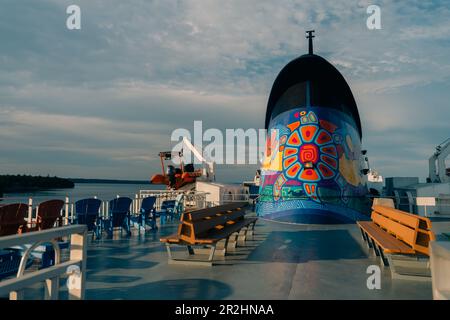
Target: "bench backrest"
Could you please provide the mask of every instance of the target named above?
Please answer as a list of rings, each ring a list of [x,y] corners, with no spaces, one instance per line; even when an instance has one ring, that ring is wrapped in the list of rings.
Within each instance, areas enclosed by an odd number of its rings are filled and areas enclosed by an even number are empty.
[[[233,203],[210,208],[207,208],[183,213],[178,230],[178,236],[183,240],[191,243],[195,243],[196,239],[200,238],[205,234],[213,230],[220,230],[234,224],[239,220],[244,219],[245,213],[244,207],[248,205],[247,201],[246,202]]]
[[[417,233],[416,229],[398,222],[382,215],[375,211],[373,211],[371,217],[373,222],[374,222],[381,227],[393,235],[397,238],[403,241],[412,247],[413,247],[416,241]]]
[[[435,239],[435,235],[431,230],[431,221],[427,218],[422,217],[395,209],[387,207],[375,205],[371,216],[373,222],[388,232],[412,247],[415,251],[429,255],[429,242]]]
[[[184,221],[188,221],[193,222],[198,220],[202,220],[205,218],[219,214],[222,214],[231,211],[240,209],[244,207],[249,203],[245,202],[234,202],[236,203],[231,203],[214,207],[201,209],[192,211],[188,211],[183,214],[181,219]]]
[[[423,217],[403,211],[393,208],[383,206],[373,205],[373,209],[383,215],[393,217],[393,219],[398,221],[404,223],[403,221],[417,221],[419,228],[425,230],[431,230],[432,224],[429,218]],[[417,222],[412,222],[415,223]]]

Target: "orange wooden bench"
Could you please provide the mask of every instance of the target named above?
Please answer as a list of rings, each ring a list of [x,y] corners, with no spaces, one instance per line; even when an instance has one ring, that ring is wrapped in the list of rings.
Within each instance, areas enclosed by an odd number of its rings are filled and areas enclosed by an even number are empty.
[[[420,254],[429,256],[429,242],[435,240],[435,236],[431,229],[431,221],[427,218],[422,217],[392,208],[376,205],[374,205],[371,217],[372,221],[358,221],[357,223],[360,228],[363,239],[368,244],[369,248],[373,248],[378,257],[379,255],[384,265],[389,265],[385,255],[390,254],[421,255]]]
[[[177,233],[160,239],[166,246],[169,258],[169,263],[196,264],[211,266],[214,255],[225,255],[227,250],[233,250],[237,244],[243,244],[245,240],[252,237],[257,218],[245,218],[245,207],[249,204],[246,202],[239,202],[187,212],[182,214]],[[187,246],[189,256],[186,258],[175,258],[171,252],[171,245],[180,245]],[[208,254],[208,259],[196,259],[195,254]],[[193,249],[197,246],[204,247],[200,249]]]

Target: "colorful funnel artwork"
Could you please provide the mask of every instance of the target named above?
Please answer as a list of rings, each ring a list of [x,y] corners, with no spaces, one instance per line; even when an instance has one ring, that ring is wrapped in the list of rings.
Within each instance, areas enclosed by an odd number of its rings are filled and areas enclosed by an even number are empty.
[[[268,106],[266,118],[266,126],[268,130],[266,153],[261,170],[260,196],[256,211],[258,215],[275,220],[298,223],[347,223],[362,219],[367,219],[370,211],[370,201],[366,196],[368,191],[361,168],[362,159],[361,146],[361,127],[357,108],[350,90],[340,73],[324,59],[314,55],[305,55],[290,63],[280,74],[274,84]]]

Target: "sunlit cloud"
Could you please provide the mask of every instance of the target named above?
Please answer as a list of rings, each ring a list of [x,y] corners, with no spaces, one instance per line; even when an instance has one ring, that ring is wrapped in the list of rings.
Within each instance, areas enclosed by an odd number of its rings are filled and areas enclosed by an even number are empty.
[[[436,145],[448,136],[450,59],[450,38],[449,9],[445,1],[377,1],[382,11],[382,30],[369,31],[366,27],[366,9],[371,1],[280,1],[258,0],[238,1],[168,0],[160,1],[78,0],[82,13],[82,30],[75,32],[65,29],[65,8],[74,2],[67,0],[3,0],[0,15],[0,125],[1,171],[12,173],[56,174],[64,176],[145,179],[153,172],[160,170],[156,153],[171,148],[170,133],[177,128],[191,129],[194,120],[203,120],[205,128],[263,128],[267,100],[271,86],[281,68],[292,59],[306,52],[305,29],[316,29],[315,51],[333,63],[349,82],[360,110],[363,127],[363,141],[371,157],[371,164],[385,175],[426,175],[426,159]],[[222,167],[223,177],[235,181],[251,178],[256,167]],[[402,163],[392,160],[403,158],[409,159]]]

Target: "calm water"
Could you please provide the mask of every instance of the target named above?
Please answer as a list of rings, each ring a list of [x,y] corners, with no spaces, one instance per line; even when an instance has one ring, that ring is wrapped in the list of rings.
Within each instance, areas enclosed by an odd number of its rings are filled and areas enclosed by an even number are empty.
[[[127,196],[133,198],[139,193],[139,190],[149,190],[164,189],[164,186],[160,185],[138,184],[94,184],[83,183],[75,185],[74,189],[57,189],[44,191],[24,193],[13,193],[5,194],[3,199],[2,204],[17,202],[21,202],[28,203],[28,198],[32,197],[34,202],[40,202],[52,199],[60,199],[64,200],[66,196],[70,197],[71,202],[85,198],[96,197],[102,200],[110,200],[114,198],[118,195],[123,196]]]

